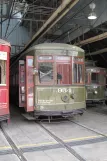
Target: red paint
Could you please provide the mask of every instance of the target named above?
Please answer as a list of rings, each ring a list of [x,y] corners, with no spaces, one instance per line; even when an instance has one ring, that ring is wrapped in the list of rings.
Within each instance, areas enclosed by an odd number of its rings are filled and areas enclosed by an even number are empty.
[[[4,116],[9,114],[9,67],[10,53],[10,47],[9,43],[5,44],[0,44],[0,51],[7,52],[7,60],[5,60],[6,62],[6,84],[4,85],[5,84],[0,84],[0,116]]]
[[[19,60],[19,107],[25,107],[25,101],[22,100],[22,97],[26,98],[25,97],[25,93],[22,93],[21,88],[24,87],[25,89],[25,64],[24,60]]]
[[[34,95],[34,88],[33,73],[33,56],[26,56],[26,103],[25,110],[28,112],[34,111],[34,97],[33,99]],[[29,60],[31,62],[32,61],[31,65],[30,63],[29,65]]]
[[[60,84],[58,85],[63,84],[67,85],[71,84],[71,64],[69,63],[64,64],[60,63],[57,63],[57,73],[61,75],[62,76],[62,80],[60,80]]]

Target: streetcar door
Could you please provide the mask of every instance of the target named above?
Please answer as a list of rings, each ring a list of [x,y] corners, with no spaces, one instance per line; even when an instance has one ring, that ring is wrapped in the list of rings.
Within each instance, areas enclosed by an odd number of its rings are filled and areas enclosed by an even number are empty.
[[[61,64],[63,63],[58,63],[57,66],[57,84],[66,84],[64,85],[69,84],[71,84],[71,73],[70,75],[71,71],[71,65],[69,63]]]
[[[23,60],[19,60],[19,107],[25,107],[25,61]]]
[[[33,99],[34,95],[34,88],[33,73],[33,56],[26,56],[26,103],[25,110],[28,112],[34,111],[34,97]]]

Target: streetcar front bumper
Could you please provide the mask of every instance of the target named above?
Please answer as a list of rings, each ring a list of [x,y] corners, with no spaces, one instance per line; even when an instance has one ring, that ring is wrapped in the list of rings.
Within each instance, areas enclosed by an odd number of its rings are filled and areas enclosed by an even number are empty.
[[[84,113],[85,109],[86,108],[81,108],[83,109],[78,109],[74,110],[70,111],[72,110],[68,111],[64,110],[66,111],[39,111],[35,110],[34,115],[37,116],[63,116],[61,117],[71,116],[79,114],[82,115]]]

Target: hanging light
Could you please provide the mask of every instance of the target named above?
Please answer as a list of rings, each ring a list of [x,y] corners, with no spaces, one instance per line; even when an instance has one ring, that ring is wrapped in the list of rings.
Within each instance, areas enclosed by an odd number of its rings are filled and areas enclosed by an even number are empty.
[[[96,7],[95,3],[91,3],[89,6],[92,11],[88,16],[88,19],[93,20],[97,18],[97,16],[95,12],[94,11],[95,7]]]
[[[88,19],[92,20],[91,19],[93,20],[97,18],[96,14],[97,13],[93,12],[89,14]]]

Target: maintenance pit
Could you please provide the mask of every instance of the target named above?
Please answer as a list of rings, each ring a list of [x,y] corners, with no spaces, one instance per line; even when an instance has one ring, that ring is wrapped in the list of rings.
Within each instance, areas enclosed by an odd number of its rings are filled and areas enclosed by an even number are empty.
[[[34,122],[36,121],[29,121],[24,118],[17,109],[12,112],[11,119],[10,123],[3,122],[1,125],[0,136],[0,160],[3,161],[9,160],[10,161],[18,161],[22,160],[28,161],[32,160],[33,161],[40,161],[44,160],[49,161],[77,161],[103,161],[107,160],[107,155],[106,151],[107,145],[107,118],[106,114],[102,114],[106,108],[105,106],[97,110],[100,107],[87,109],[87,111],[81,116],[77,116],[73,118],[68,119],[59,121],[57,120],[49,123],[48,121]]]

